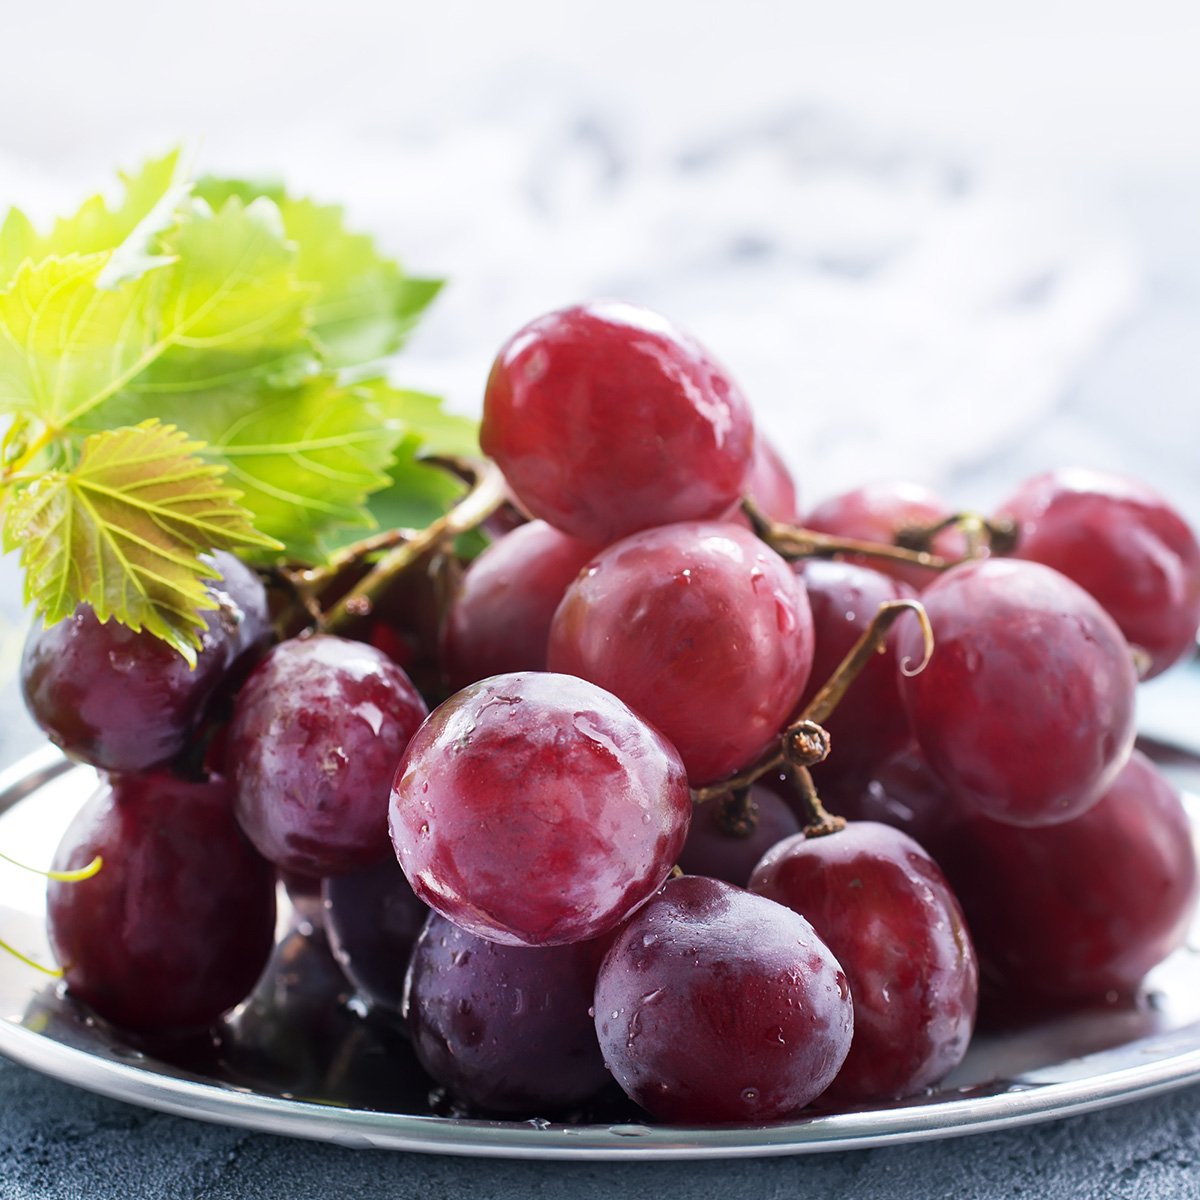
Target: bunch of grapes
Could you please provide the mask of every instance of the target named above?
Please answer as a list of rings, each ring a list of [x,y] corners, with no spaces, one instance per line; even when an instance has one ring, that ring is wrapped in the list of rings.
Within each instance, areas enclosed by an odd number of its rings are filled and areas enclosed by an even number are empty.
[[[32,713],[62,749],[104,771],[102,786],[68,830],[54,865],[64,871],[104,858],[95,878],[49,885],[49,931],[71,995],[114,1024],[139,1032],[201,1030],[251,992],[272,948],[276,878],[321,889],[328,938],[345,975],[374,1016],[403,1028],[423,1069],[466,1110],[526,1116],[569,1112],[615,1081],[653,1117],[678,1123],[763,1122],[793,1117],[811,1105],[854,1107],[907,1098],[933,1086],[963,1059],[981,1002],[1085,1001],[1125,994],[1181,942],[1197,896],[1196,860],[1179,795],[1134,745],[1134,688],[1193,649],[1200,616],[1200,546],[1181,518],[1152,490],[1109,474],[1061,470],[1028,482],[991,518],[951,512],[932,492],[901,484],[857,488],[800,517],[794,484],[728,373],[700,346],[656,315],[624,305],[588,305],[553,313],[524,327],[501,349],[487,384],[481,442],[508,486],[504,513],[479,506],[495,538],[449,589],[424,587],[436,556],[411,554],[408,571],[299,635],[277,640],[261,580],[228,555],[196,669],[149,636],[98,621],[87,611],[29,638],[22,675]]]

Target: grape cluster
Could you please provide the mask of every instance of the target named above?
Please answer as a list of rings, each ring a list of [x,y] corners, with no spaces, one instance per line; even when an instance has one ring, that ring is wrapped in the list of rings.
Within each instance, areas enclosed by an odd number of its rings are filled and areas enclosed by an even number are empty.
[[[903,483],[860,487],[799,516],[794,484],[729,375],[709,353],[658,316],[624,305],[585,305],[550,314],[521,329],[499,353],[487,384],[481,444],[504,474],[513,507],[447,597],[432,637],[428,611],[397,617],[399,596],[435,594],[401,579],[346,636],[320,629],[274,643],[262,583],[227,555],[195,670],[146,634],[99,623],[89,611],[29,637],[22,677],[32,713],[64,751],[103,769],[103,785],[68,830],[55,866],[105,862],[94,879],[50,884],[49,927],[70,993],[105,1019],[138,1032],[195,1030],[218,1020],[251,991],[270,954],[277,876],[298,894],[318,888],[331,951],[373,1017],[405,1029],[422,1068],[466,1110],[531,1117],[574,1110],[613,1080],[654,1118],[688,1123],[763,1122],[793,1117],[810,1105],[852,1107],[903,1099],[937,1084],[966,1054],[980,1001],[1091,1000],[1128,992],[1181,942],[1197,898],[1197,865],[1179,795],[1133,744],[1135,686],[1192,650],[1200,617],[1200,547],[1177,513],[1145,486],[1100,472],[1058,471],[1026,483],[992,518],[955,513],[927,490]],[[396,658],[415,659],[438,670],[420,692]]]

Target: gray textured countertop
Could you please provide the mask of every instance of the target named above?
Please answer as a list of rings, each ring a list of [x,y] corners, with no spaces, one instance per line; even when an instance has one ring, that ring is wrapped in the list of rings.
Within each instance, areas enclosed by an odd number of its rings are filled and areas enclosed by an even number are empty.
[[[463,1200],[487,1197],[539,1198],[569,1195],[580,1200],[652,1194],[660,1200],[745,1196],[774,1200],[796,1197],[883,1200],[912,1197],[1017,1197],[1161,1200],[1200,1195],[1195,1165],[1200,1159],[1200,1088],[1114,1110],[1028,1129],[910,1147],[772,1160],[637,1165],[601,1163],[570,1165],[482,1160],[349,1150],[192,1122],[93,1097],[0,1060],[0,1194],[8,1200],[152,1197],[160,1200],[301,1200],[339,1196]]]

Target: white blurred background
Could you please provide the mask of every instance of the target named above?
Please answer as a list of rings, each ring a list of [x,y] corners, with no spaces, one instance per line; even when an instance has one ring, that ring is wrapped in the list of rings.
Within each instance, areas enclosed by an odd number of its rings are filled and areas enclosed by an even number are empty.
[[[806,502],[872,477],[905,476],[942,486],[954,502],[988,507],[1034,469],[1074,463],[1120,468],[1153,480],[1200,524],[1200,5],[1194,0],[953,2],[713,0],[508,0],[507,4],[213,0],[185,7],[143,0],[0,2],[0,207],[16,202],[45,217],[109,180],[111,170],[183,140],[202,169],[279,175],[324,199],[340,200],[415,272],[450,276],[451,283],[397,367],[403,382],[443,392],[457,409],[476,409],[491,354],[514,328],[550,306],[612,294],[660,307],[703,338],[741,381],[796,473]],[[0,594],[14,607],[12,564],[0,562]]]
[[[400,4],[212,0],[187,8],[140,0],[27,4],[4,0],[5,69],[0,76],[0,197],[48,215],[106,179],[110,169],[182,140],[195,150],[199,168],[279,175],[327,199],[340,199],[414,270],[453,279],[401,372],[410,383],[445,392],[458,409],[475,408],[491,353],[513,328],[545,308],[604,293],[657,305],[701,335],[741,380],[812,498],[863,478],[902,473],[935,482],[977,473],[998,448],[1026,442],[1154,296],[1173,303],[1200,286],[1200,140],[1200,5],[1188,0],[1105,3],[852,0],[838,4],[697,0]],[[1085,416],[1046,452],[1139,469],[1181,440],[1125,430],[1114,441]],[[1194,365],[1186,386],[1161,405],[1197,431]],[[1150,398],[1140,377],[1124,399],[1144,415]],[[1173,360],[1155,386],[1180,386],[1180,363]]]

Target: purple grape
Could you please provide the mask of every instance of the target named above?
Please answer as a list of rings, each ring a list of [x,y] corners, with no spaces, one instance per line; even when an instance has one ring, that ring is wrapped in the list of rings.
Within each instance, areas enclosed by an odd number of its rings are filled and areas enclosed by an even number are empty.
[[[525,1114],[565,1109],[589,1100],[608,1080],[590,1013],[596,976],[608,940],[536,948],[498,945],[461,929],[437,914],[432,914],[412,954],[404,1006],[414,1049],[422,1066],[460,1102],[484,1110]]]
[[[53,860],[55,870],[79,870],[99,854],[104,862],[97,875],[77,883],[50,882],[47,903],[50,939],[71,993],[116,1025],[144,1032],[189,1031],[207,1026],[250,994],[274,944],[275,874],[243,837],[234,820],[228,786],[224,782],[188,783],[164,774],[115,776],[99,789],[70,824]]]
[[[710,877],[745,887],[755,866],[766,851],[776,844],[800,831],[800,823],[784,800],[766,787],[756,784],[750,790],[750,801],[754,814],[754,822],[744,834],[730,830],[729,806],[736,803],[732,797],[717,798],[699,805],[693,816],[687,839],[680,854],[678,866],[687,874]]]
[[[388,855],[387,808],[391,779],[410,737],[426,715],[426,706],[402,669],[373,647],[329,635],[278,644],[254,671],[237,698],[226,751],[233,775],[238,820],[256,847],[280,868],[300,874],[332,875],[379,863]]]
[[[136,632],[113,620],[101,624],[90,607],[81,604],[72,616],[48,628],[35,627],[28,636],[21,666],[22,689],[31,714],[53,742],[71,756],[111,771],[143,771],[169,762],[184,749],[204,715],[206,706],[237,661],[265,646],[271,635],[264,590],[256,575],[232,556],[218,551],[214,561],[224,576],[208,586],[219,607],[207,613],[195,668],[166,643],[146,631]]]
[[[417,899],[397,861],[390,855],[382,864],[322,881],[324,924],[336,959],[361,996],[373,1007],[398,1013],[402,1005],[405,977],[410,954],[429,914],[427,906]]]
[[[883,481],[859,487],[825,500],[807,515],[803,524],[812,530],[842,537],[893,545],[901,531],[907,528],[933,526],[953,513],[936,493],[921,484],[896,481]],[[920,590],[937,578],[935,571],[917,565],[846,554],[847,561],[870,567]],[[931,547],[934,553],[953,559],[961,558],[967,547],[960,529],[948,528],[936,536]]]
[[[891,630],[885,654],[874,656],[852,683],[834,712],[823,723],[831,738],[831,755],[814,769],[813,777],[822,788],[831,783],[843,790],[864,785],[876,766],[911,740],[908,723],[899,694],[896,665],[896,629]],[[917,595],[911,587],[871,568],[847,562],[815,560],[804,564],[801,574],[812,611],[815,649],[812,670],[800,704],[805,706],[826,682],[873,620],[882,603]]]

